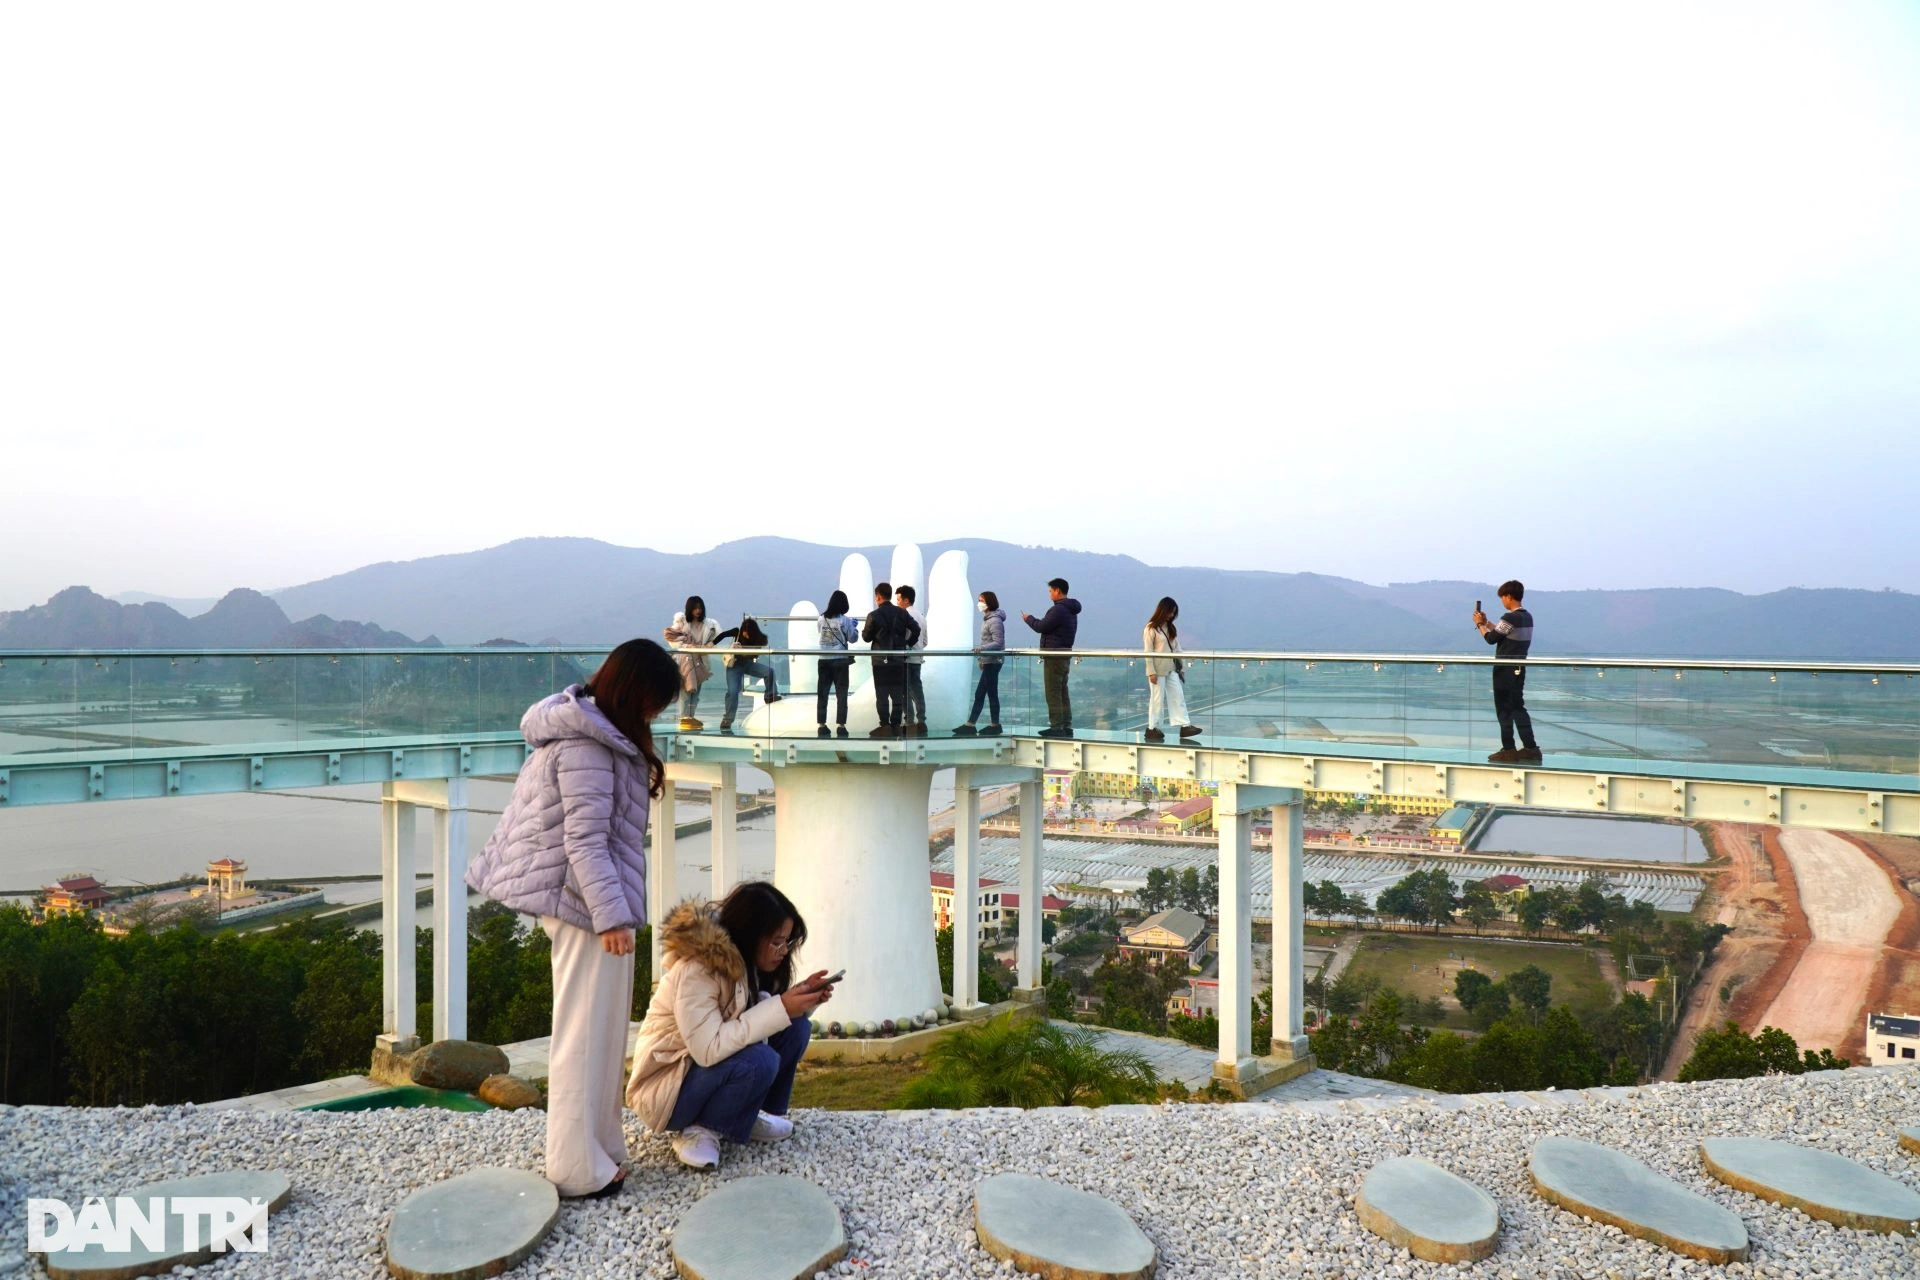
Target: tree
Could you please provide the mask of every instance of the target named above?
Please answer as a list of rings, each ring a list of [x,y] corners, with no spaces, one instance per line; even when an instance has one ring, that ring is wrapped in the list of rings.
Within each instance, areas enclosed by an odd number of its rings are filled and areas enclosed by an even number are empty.
[[[1151,914],[1159,911],[1170,905],[1174,890],[1169,883],[1171,877],[1166,868],[1155,867],[1148,870],[1145,886],[1137,893],[1142,909]]]
[[[1008,998],[1010,991],[1005,968],[987,952],[983,950],[978,953],[978,997],[984,1003],[993,1004]],[[936,932],[936,954],[943,992],[953,995],[953,973],[954,931],[950,926]]]
[[[1096,1106],[1152,1098],[1158,1083],[1153,1069],[1138,1051],[1105,1049],[1099,1034],[1091,1029],[1004,1014],[983,1024],[937,1040],[924,1057],[930,1070],[908,1086],[900,1101],[906,1108],[1008,1106]]]
[[[1678,1077],[1683,1082],[1717,1079],[1748,1078],[1772,1074],[1800,1074],[1810,1070],[1841,1069],[1851,1065],[1846,1059],[1839,1058],[1829,1049],[1801,1051],[1788,1032],[1768,1026],[1752,1037],[1743,1033],[1735,1022],[1727,1021],[1721,1029],[1701,1033]]]
[[[1494,984],[1486,974],[1474,969],[1462,969],[1456,975],[1454,982],[1454,993],[1463,1010],[1471,1013],[1484,993]]]
[[[1199,872],[1196,867],[1189,866],[1182,871],[1179,878],[1177,894],[1178,905],[1186,910],[1202,916],[1207,915],[1207,903]]]
[[[1536,966],[1529,965],[1505,978],[1504,985],[1513,999],[1535,1022],[1545,1015],[1551,1003],[1551,976]]]
[[[1502,913],[1494,894],[1482,882],[1476,881],[1465,885],[1462,891],[1462,913],[1477,935],[1488,925],[1499,919]]]
[[[1472,1020],[1476,1028],[1483,1031],[1508,1017],[1511,1009],[1511,998],[1505,983],[1494,983],[1481,992],[1471,1013]]]
[[[1537,935],[1551,917],[1555,901],[1549,888],[1530,892],[1521,897],[1516,908],[1516,918],[1524,933],[1530,936]]]
[[[1600,932],[1606,932],[1612,917],[1612,911],[1606,891],[1606,881],[1600,876],[1589,876],[1575,889],[1574,898],[1578,913],[1578,927],[1588,927]]]

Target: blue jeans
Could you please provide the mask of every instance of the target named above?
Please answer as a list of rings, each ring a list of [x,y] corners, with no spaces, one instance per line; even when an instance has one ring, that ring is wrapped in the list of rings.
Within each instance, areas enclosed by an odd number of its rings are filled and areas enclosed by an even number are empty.
[[[686,1073],[667,1128],[675,1132],[696,1124],[735,1142],[748,1142],[759,1111],[782,1116],[788,1111],[796,1068],[810,1040],[810,1021],[795,1017],[786,1030],[745,1048],[708,1068],[693,1062]]]
[[[743,682],[749,675],[762,680],[765,693],[778,696],[777,676],[769,665],[758,661],[737,660],[726,669],[726,693],[723,720],[730,723],[735,717],[740,699]]]
[[[991,709],[990,724],[1000,724],[1000,702],[998,685],[1002,665],[997,663],[981,668],[974,694],[971,712],[967,720],[968,725],[974,724],[980,717],[983,707],[989,705]]]

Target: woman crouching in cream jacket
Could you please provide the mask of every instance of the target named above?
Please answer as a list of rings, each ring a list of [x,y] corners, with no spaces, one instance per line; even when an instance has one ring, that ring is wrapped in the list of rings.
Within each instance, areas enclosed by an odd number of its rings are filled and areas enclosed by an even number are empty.
[[[833,994],[822,970],[795,984],[791,957],[806,938],[805,924],[791,901],[769,882],[746,882],[736,887],[721,904],[682,903],[660,927],[664,970],[640,1029],[626,1101],[651,1130],[668,1134],[677,1157],[690,1168],[717,1169],[720,1140],[775,1142],[790,1136],[794,1128],[787,1115],[795,1071],[810,1039],[810,1015]]]

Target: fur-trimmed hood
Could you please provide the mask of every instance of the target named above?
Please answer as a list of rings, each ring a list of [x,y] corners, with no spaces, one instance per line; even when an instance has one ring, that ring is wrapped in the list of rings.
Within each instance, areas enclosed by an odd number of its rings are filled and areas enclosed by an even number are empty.
[[[718,922],[711,904],[695,900],[682,903],[669,914],[661,927],[662,953],[674,963],[687,960],[696,962],[730,984],[740,982],[746,975],[745,961],[725,929]]]

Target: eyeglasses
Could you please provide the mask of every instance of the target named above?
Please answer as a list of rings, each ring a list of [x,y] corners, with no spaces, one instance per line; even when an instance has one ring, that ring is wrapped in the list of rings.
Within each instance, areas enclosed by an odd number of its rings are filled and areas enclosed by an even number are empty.
[[[782,952],[790,951],[794,943],[790,935],[789,937],[780,939],[769,939],[767,945],[776,950]]]

